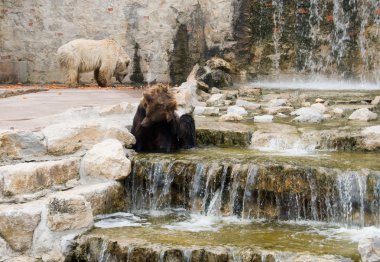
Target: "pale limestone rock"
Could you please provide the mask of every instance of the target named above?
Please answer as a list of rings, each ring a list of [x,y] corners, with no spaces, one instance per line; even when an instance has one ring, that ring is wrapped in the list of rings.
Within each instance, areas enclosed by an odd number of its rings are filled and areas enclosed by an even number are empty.
[[[236,101],[236,105],[242,107],[243,107],[248,110],[256,110],[260,108],[262,106],[259,104],[255,103],[240,99],[237,99]]]
[[[92,211],[94,216],[100,214],[116,212],[121,211],[125,209],[125,194],[123,185],[121,183],[114,181],[108,181],[106,182],[79,186],[70,190],[66,191],[68,195],[79,195],[84,197],[91,205]]]
[[[266,122],[272,122],[273,120],[273,115],[261,115],[257,116],[254,116],[254,122],[260,123],[261,121],[261,123]]]
[[[114,138],[120,140],[125,146],[129,147],[135,143],[135,137],[129,132],[127,128],[117,124],[105,122],[105,123],[92,122],[81,119],[82,120],[52,125],[45,128],[41,131],[46,137],[48,152],[55,155],[61,155],[74,153],[81,148],[89,148],[93,145],[107,138]]]
[[[36,202],[31,203],[12,205],[0,205],[0,234],[6,241],[14,251],[24,252],[30,248],[32,244],[33,236],[34,231],[41,219],[41,214],[43,206],[43,202],[39,201],[34,201]]]
[[[310,107],[311,105],[311,103],[309,102],[303,102],[301,103],[302,107]]]
[[[28,131],[16,130],[0,130],[0,160],[15,159],[20,159],[28,157],[33,157],[45,155],[47,150],[44,142],[44,138],[42,134]]]
[[[192,81],[188,81],[183,83],[178,87],[173,88],[172,90],[174,93],[175,98],[177,103],[177,108],[176,113],[180,116],[184,114],[191,114],[193,111],[195,106],[198,102],[197,96],[196,91],[197,93],[197,86],[196,82]]]
[[[358,245],[358,250],[361,256],[361,258],[362,262],[376,262],[380,261],[380,237],[378,236],[372,236],[361,239]]]
[[[293,107],[285,106],[276,106],[278,107],[273,107],[265,108],[264,110],[267,114],[271,115],[280,114],[278,113],[286,114],[290,114],[294,109]]]
[[[196,106],[194,110],[194,115],[202,115],[211,116],[218,115],[219,113],[219,108],[217,107],[210,107]]]
[[[17,253],[13,251],[9,245],[4,239],[0,237],[0,261],[4,261],[4,260],[17,255]]]
[[[379,105],[380,103],[380,96],[376,96],[371,102],[372,105]]]
[[[303,107],[291,112],[291,115],[296,115],[297,117],[293,119],[293,121],[298,122],[305,122],[318,123],[323,121],[323,115],[315,109],[311,107]]]
[[[326,108],[323,104],[319,103],[314,103],[316,104],[312,104],[311,107],[312,108],[316,110],[322,114],[324,114],[325,113],[327,109]]]
[[[287,106],[288,102],[289,103],[287,99],[272,99],[272,101],[271,99],[267,105],[267,107],[274,107]]]
[[[231,114],[244,116],[248,115],[248,112],[244,109],[246,108],[238,106],[234,105],[236,106],[231,106],[227,108],[227,114]]]
[[[213,94],[219,94],[223,92],[219,89],[215,87],[212,87],[210,93]]]
[[[22,255],[22,256],[13,257],[4,261],[5,262],[39,262],[39,260],[35,258],[27,256]],[[61,262],[60,260],[59,262]]]
[[[55,231],[61,231],[79,229],[90,228],[93,224],[93,217],[92,213],[91,204],[85,200],[84,196],[76,195],[69,195],[64,192],[61,192],[56,194],[49,199],[48,210],[48,226],[50,230]]]
[[[226,98],[225,94],[213,94],[206,102],[208,106],[218,106],[223,105]]]
[[[262,93],[262,89],[260,88],[255,88],[247,86],[244,86],[239,88],[239,95],[241,96],[245,96],[256,97],[261,95]]]
[[[326,101],[320,98],[317,98],[315,101],[315,103],[323,103]]]
[[[30,193],[49,188],[55,185],[63,184],[70,180],[79,178],[79,158],[70,158],[65,160],[30,163],[22,163],[13,165],[9,165],[0,167],[0,175],[3,181],[3,188],[0,188],[0,192],[3,191],[3,194],[9,196],[25,193]]]
[[[131,162],[125,155],[125,151],[121,142],[115,139],[108,139],[99,143],[94,146],[87,152],[83,158],[82,163],[83,171],[84,175],[113,180],[119,180],[124,179],[130,174],[131,170]]]
[[[344,111],[344,110],[338,107],[334,108],[332,111],[332,115],[338,117],[343,117]]]
[[[351,115],[350,115],[348,119],[351,120],[363,121],[367,121],[376,120],[377,118],[377,114],[370,111],[370,110],[366,108],[363,108],[355,110]]]
[[[364,140],[363,138],[364,144],[366,149],[371,150],[373,150],[377,148],[380,148],[380,125],[378,125],[376,126],[366,127],[366,128],[362,130],[361,135],[362,133]]]
[[[219,119],[219,121],[224,122],[240,121],[244,119],[243,118],[241,115],[232,113],[227,113],[229,114],[222,115]]]

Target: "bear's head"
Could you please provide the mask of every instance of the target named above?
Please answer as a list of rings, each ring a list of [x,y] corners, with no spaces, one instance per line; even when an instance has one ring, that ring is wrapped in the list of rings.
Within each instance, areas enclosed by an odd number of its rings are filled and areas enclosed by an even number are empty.
[[[164,121],[169,122],[175,119],[175,111],[177,107],[176,101],[173,93],[169,90],[167,86],[161,84],[150,88],[143,93],[143,98],[141,103],[145,110],[146,115],[141,124],[143,127],[147,127],[154,123],[160,122]]]
[[[130,63],[130,59],[128,55],[126,53],[121,56],[119,56],[119,58],[116,64],[115,72],[114,74],[116,78],[116,80],[122,83],[122,82],[127,75],[129,70],[128,69]]]

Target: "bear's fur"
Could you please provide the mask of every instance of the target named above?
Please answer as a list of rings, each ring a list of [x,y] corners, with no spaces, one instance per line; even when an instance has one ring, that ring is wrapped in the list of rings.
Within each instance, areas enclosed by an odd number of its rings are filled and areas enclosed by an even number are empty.
[[[196,142],[195,131],[195,125],[193,117],[188,114],[182,115],[180,118],[175,112],[177,106],[174,95],[168,88],[169,87],[160,84],[149,89],[143,93],[143,97],[139,105],[133,121],[131,132],[136,138],[136,144],[134,145],[134,149],[139,152],[171,152],[185,147],[185,149],[194,147]]]
[[[128,67],[131,59],[118,43],[111,39],[96,40],[82,39],[76,39],[60,47],[57,52],[60,66],[64,70],[69,87],[77,87],[79,84],[80,73],[94,71],[94,77],[100,87],[111,86],[111,79],[113,75],[121,83],[122,81],[128,73]]]

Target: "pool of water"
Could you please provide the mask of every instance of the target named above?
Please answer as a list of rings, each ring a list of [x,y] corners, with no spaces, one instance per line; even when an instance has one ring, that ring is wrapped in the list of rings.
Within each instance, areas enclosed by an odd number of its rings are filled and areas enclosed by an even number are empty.
[[[130,239],[140,239],[155,244],[178,246],[185,249],[194,246],[243,248],[252,247],[271,251],[307,252],[313,255],[336,255],[358,261],[360,257],[357,250],[357,243],[363,236],[380,233],[380,228],[345,229],[335,225],[305,221],[276,222],[263,220],[245,220],[234,217],[225,217],[205,216],[186,212],[185,210],[166,210],[164,211],[150,211],[132,214],[128,213],[119,213],[98,217],[93,230],[88,233],[100,235],[119,241],[126,241]]]

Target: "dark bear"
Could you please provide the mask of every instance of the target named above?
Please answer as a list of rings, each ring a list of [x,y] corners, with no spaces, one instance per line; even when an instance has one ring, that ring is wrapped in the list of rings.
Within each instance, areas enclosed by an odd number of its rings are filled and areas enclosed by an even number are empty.
[[[133,121],[131,132],[136,137],[136,143],[133,148],[138,152],[167,152],[167,153],[181,149],[186,149],[194,147],[196,142],[195,131],[195,125],[193,117],[189,114],[185,114],[180,117],[175,113],[177,106],[174,94],[164,85],[158,85],[148,89],[148,90],[143,93],[143,97],[139,105]]]

